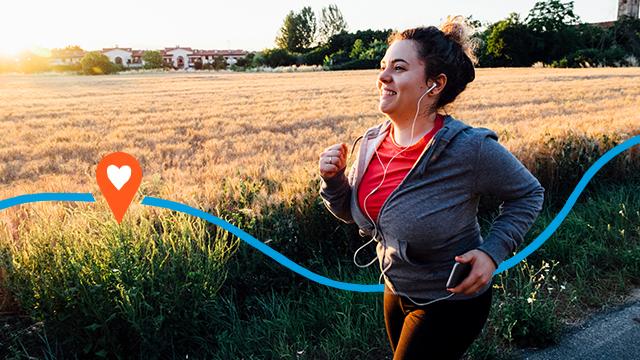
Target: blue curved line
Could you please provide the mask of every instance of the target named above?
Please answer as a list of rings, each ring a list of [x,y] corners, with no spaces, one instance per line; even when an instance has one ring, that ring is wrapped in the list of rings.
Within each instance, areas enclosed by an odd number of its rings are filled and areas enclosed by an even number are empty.
[[[564,220],[576,202],[578,198],[595,174],[607,163],[613,158],[622,152],[636,145],[640,144],[640,136],[635,136],[609,150],[592,165],[585,173],[571,194],[563,207],[553,220],[535,240],[512,257],[502,262],[494,273],[494,275],[506,270],[514,266],[536,250],[553,234]]]
[[[28,194],[16,196],[8,199],[0,200],[0,211],[18,205],[38,202],[53,201],[87,202],[95,202],[95,199],[91,193],[37,193],[35,194]]]
[[[278,262],[290,270],[318,283],[339,289],[360,292],[377,292],[384,291],[384,285],[380,284],[376,285],[366,285],[351,283],[340,282],[317,274],[299,265],[244,231],[229,223],[215,216],[208,213],[184,204],[163,199],[148,196],[143,199],[142,204],[181,212],[197,217],[221,227],[245,241],[252,246]]]
[[[230,232],[289,269],[318,283],[339,289],[360,292],[384,292],[383,284],[367,285],[341,282],[327,278],[312,272],[304,268],[237,227],[210,214],[183,204],[163,199],[151,197],[145,197],[142,201],[142,205],[153,206],[178,211],[197,217],[221,227]],[[640,136],[635,136],[609,150],[590,167],[585,173],[561,210],[547,227],[534,241],[512,257],[502,262],[493,274],[498,274],[516,265],[540,247],[557,229],[566,217],[589,182],[601,168],[613,158],[622,152],[640,143]],[[0,211],[13,206],[35,202],[52,201],[67,201],[96,202],[91,193],[37,193],[17,196],[12,198],[0,200]]]

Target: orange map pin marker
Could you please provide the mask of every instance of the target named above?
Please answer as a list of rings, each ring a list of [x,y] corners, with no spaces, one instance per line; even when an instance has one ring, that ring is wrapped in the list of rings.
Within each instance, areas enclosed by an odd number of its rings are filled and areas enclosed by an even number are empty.
[[[141,183],[142,177],[142,170],[137,160],[129,154],[122,152],[116,152],[104,156],[97,166],[96,175],[98,185],[109,205],[119,225]]]

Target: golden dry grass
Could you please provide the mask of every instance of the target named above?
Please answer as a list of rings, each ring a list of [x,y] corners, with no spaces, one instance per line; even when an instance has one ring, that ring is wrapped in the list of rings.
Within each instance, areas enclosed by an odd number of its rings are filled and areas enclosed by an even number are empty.
[[[143,193],[183,202],[196,206],[214,203],[219,194],[221,179],[233,179],[238,173],[267,178],[282,186],[279,194],[285,198],[294,197],[310,178],[317,177],[317,157],[324,148],[337,142],[351,142],[367,128],[383,120],[385,116],[377,111],[376,70],[367,71],[261,74],[135,74],[93,77],[75,76],[0,76],[0,199],[21,194],[48,191],[70,191],[100,193],[94,179],[96,164],[104,154],[115,151],[128,151],[140,160],[144,172]],[[625,138],[639,133],[640,68],[600,68],[596,69],[478,69],[476,79],[458,99],[449,113],[472,125],[491,128],[501,136],[500,141],[526,164],[532,160],[536,144],[542,139],[570,131],[587,134],[623,134]]]

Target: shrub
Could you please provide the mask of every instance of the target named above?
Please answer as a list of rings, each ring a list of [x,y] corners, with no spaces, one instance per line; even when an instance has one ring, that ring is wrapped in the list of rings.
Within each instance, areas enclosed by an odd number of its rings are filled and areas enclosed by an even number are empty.
[[[603,56],[604,64],[602,65],[609,66],[626,66],[628,65],[625,60],[626,53],[625,53],[624,49],[618,46],[614,46],[607,49],[603,52]]]
[[[601,51],[597,49],[593,48],[588,48],[586,49],[581,49],[569,55],[566,59],[568,67],[595,67],[603,63],[603,55]]]
[[[296,56],[290,53],[287,50],[275,48],[277,49],[267,49],[262,52],[261,60],[264,65],[274,68],[280,66],[286,66],[295,65],[297,60]]]
[[[347,70],[368,69],[376,69],[379,65],[379,60],[369,59],[354,59],[340,64],[331,66],[330,69],[333,70]]]
[[[93,75],[110,74],[118,71],[118,68],[111,62],[107,56],[98,51],[93,51],[85,54],[81,61],[82,72],[87,75]]]
[[[325,56],[329,55],[329,50],[327,46],[322,46],[314,49],[308,52],[303,55],[303,63],[307,65],[322,65],[324,61]]]
[[[226,69],[227,65],[228,65],[226,60],[223,56],[219,55],[217,56],[215,56],[213,60],[213,68],[216,70],[222,70]]]
[[[144,62],[144,68],[147,69],[161,68],[163,65],[163,59],[161,53],[158,51],[145,51],[143,54],[142,59]]]
[[[237,59],[236,66],[242,68],[247,68],[252,66],[253,58],[255,57],[255,53],[252,52],[243,57]]]
[[[325,56],[324,60],[323,65],[329,67],[337,66],[340,64],[350,61],[349,54],[347,53],[343,50],[340,50],[327,56]]]

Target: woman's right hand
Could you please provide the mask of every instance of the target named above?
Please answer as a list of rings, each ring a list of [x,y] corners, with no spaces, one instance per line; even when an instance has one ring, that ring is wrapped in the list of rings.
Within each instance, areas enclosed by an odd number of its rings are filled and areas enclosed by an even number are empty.
[[[346,167],[346,163],[348,148],[346,143],[338,143],[327,148],[319,155],[319,165],[320,175],[325,181],[333,177],[340,171]]]

